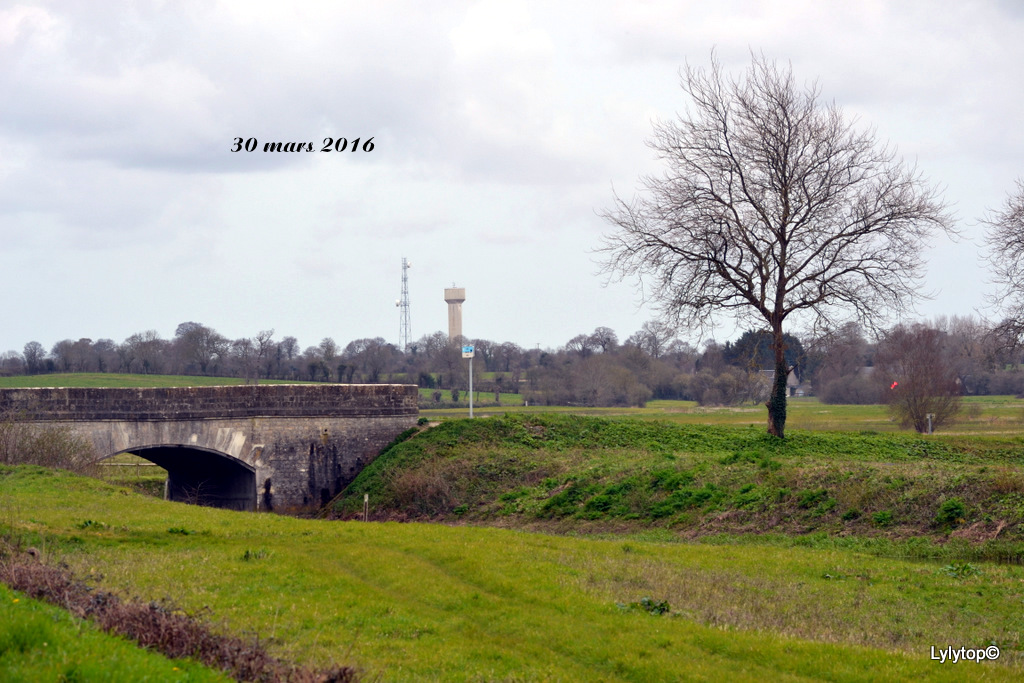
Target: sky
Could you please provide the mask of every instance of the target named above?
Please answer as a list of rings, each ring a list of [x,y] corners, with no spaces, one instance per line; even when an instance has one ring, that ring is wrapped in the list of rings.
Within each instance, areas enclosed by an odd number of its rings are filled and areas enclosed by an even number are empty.
[[[398,344],[402,257],[407,257],[412,338],[448,329],[444,287],[465,287],[464,333],[470,337],[550,349],[604,325],[624,339],[659,314],[643,301],[634,281],[611,282],[599,272],[601,237],[613,228],[599,214],[640,190],[640,177],[662,171],[646,141],[655,121],[673,119],[689,106],[679,85],[682,66],[707,67],[713,51],[728,73],[740,75],[755,53],[790,65],[799,83],[818,82],[824,101],[833,101],[859,126],[871,128],[944,192],[962,237],[938,237],[929,251],[926,288],[934,297],[917,307],[920,317],[975,313],[992,290],[979,257],[985,211],[999,208],[1024,172],[1024,5],[1014,0],[867,0],[855,3],[792,0],[693,2],[405,2],[111,1],[17,2],[0,2],[0,286],[5,294],[0,329],[0,353],[37,341],[48,349],[60,339],[123,339],[151,329],[170,339],[180,322],[199,321],[233,340],[273,328],[276,338],[295,335],[304,349],[329,336],[341,343],[376,336]],[[268,142],[312,143],[313,152],[263,152]],[[722,342],[739,334],[727,319],[712,334]],[[346,139],[346,151],[321,152],[326,140]]]

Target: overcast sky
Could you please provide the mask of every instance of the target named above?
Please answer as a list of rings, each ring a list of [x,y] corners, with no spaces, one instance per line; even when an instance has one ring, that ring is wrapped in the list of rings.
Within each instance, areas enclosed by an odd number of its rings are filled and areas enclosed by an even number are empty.
[[[48,349],[62,338],[123,339],[152,328],[168,339],[183,320],[201,322],[234,339],[271,328],[309,347],[329,335],[340,343],[377,335],[398,343],[401,258],[409,256],[412,337],[447,329],[444,287],[465,286],[464,329],[466,336],[552,348],[599,326],[612,327],[622,340],[655,315],[630,283],[605,285],[594,250],[609,227],[597,214],[611,206],[612,192],[633,196],[640,176],[660,170],[645,142],[655,120],[673,117],[688,106],[678,83],[681,65],[705,66],[713,48],[727,70],[738,74],[749,64],[751,50],[791,64],[799,82],[818,80],[826,100],[833,100],[943,187],[965,237],[955,244],[942,237],[929,254],[928,286],[937,296],[920,307],[921,315],[967,314],[982,306],[987,277],[977,257],[984,211],[999,206],[1024,171],[1024,4],[1016,0],[619,2],[103,2],[0,2],[0,282],[4,295],[0,352],[37,340]],[[327,137],[372,140],[373,151],[319,152]],[[266,142],[311,142],[316,152],[264,154]],[[238,138],[256,138],[256,152],[231,152]],[[718,341],[734,336],[724,324]]]

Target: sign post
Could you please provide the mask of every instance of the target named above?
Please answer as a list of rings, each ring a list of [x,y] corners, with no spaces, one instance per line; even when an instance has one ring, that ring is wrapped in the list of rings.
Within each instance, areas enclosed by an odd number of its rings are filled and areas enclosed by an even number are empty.
[[[473,418],[473,359],[475,352],[475,347],[472,345],[464,345],[462,348],[462,358],[469,358],[469,418]]]

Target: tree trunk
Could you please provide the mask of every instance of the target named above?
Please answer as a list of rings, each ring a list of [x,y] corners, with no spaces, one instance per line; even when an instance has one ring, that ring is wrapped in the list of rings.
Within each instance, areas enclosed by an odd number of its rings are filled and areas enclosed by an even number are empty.
[[[784,438],[784,433],[787,408],[787,397],[788,389],[787,385],[788,371],[784,351],[784,344],[781,327],[773,331],[773,340],[772,344],[775,355],[775,373],[769,400],[766,404],[768,411],[768,433],[779,438]]]

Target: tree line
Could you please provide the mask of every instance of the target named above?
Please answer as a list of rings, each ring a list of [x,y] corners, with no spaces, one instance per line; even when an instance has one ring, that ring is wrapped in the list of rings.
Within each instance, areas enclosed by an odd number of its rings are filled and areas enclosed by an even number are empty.
[[[557,349],[527,349],[515,343],[476,339],[449,339],[442,331],[420,337],[404,350],[380,337],[357,339],[342,346],[329,336],[303,350],[295,336],[275,338],[274,330],[263,330],[252,337],[231,340],[201,322],[178,324],[173,339],[163,339],[155,330],[134,334],[118,344],[109,339],[60,340],[48,350],[36,341],[28,342],[21,353],[10,351],[0,356],[0,373],[7,375],[77,372],[113,372],[237,377],[252,382],[269,379],[295,381],[363,383],[403,382],[434,390],[435,402],[446,400],[441,392],[464,391],[468,385],[468,363],[460,356],[463,342],[475,344],[474,387],[485,392],[518,394],[533,405],[625,406],[643,405],[650,399],[694,400],[703,405],[737,405],[765,401],[773,384],[775,363],[772,334],[767,330],[750,330],[724,345],[711,340],[698,348],[680,339],[665,322],[650,321],[623,341],[609,326],[575,336]],[[870,337],[854,322],[822,335],[784,335],[789,392],[816,395],[825,403],[885,403],[917,383],[936,396],[1024,393],[1022,348],[1005,337],[1006,323],[990,323],[973,316],[954,316],[925,323],[898,326]]]

